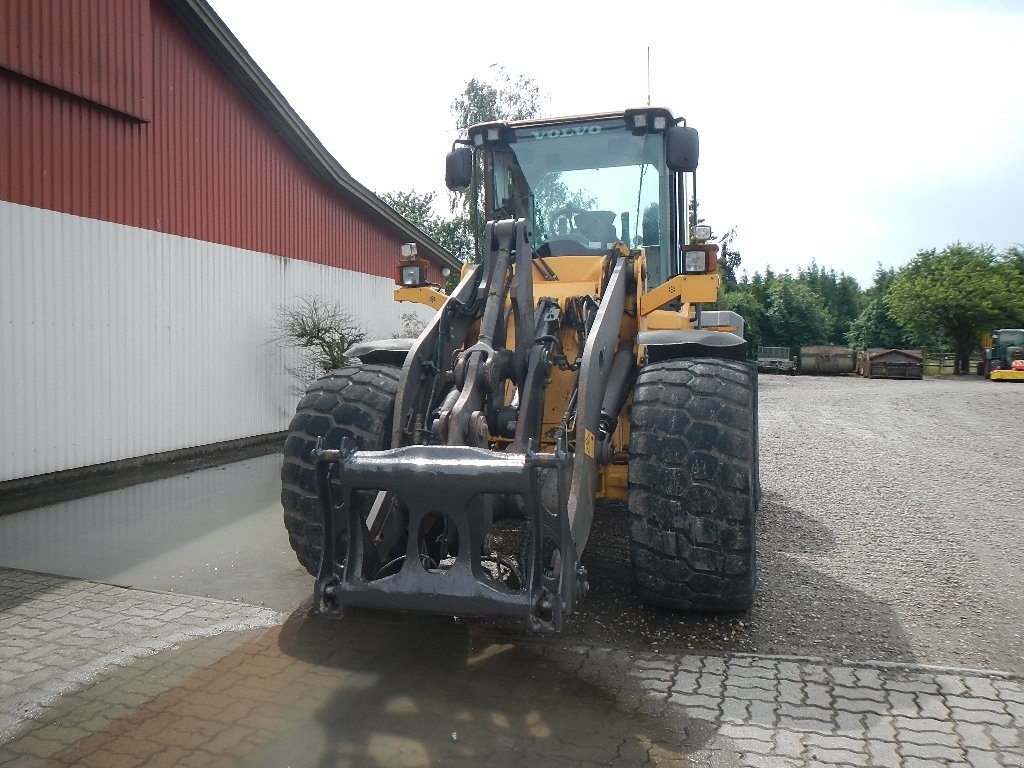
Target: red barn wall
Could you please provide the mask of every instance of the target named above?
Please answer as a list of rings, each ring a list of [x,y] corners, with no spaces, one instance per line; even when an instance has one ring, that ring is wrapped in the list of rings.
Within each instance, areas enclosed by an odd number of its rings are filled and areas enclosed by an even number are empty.
[[[89,0],[82,2],[16,0],[5,4],[6,30],[0,33],[0,64],[10,70],[0,77],[0,113],[5,115],[0,151],[0,200],[389,277],[403,238],[318,181],[162,4],[148,0]],[[91,51],[106,50],[107,41],[113,41],[113,53],[101,58],[91,77],[83,73],[82,60]],[[59,47],[60,56],[39,56],[18,45],[29,24],[33,45],[48,53]],[[35,26],[54,29],[44,37]]]

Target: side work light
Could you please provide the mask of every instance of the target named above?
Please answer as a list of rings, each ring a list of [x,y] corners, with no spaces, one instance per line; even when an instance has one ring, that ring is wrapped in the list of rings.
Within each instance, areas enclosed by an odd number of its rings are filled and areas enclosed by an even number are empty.
[[[705,273],[707,266],[707,253],[703,250],[688,250],[684,252],[684,273]]]
[[[395,283],[403,287],[418,287],[427,283],[426,269],[427,261],[417,258],[418,249],[415,243],[408,243],[401,246],[401,256],[395,271]]]
[[[683,247],[678,257],[676,274],[695,275],[713,273],[717,271],[717,258],[718,246],[714,244],[692,244]]]
[[[425,281],[424,269],[417,265],[410,266],[401,266],[400,284],[405,287],[415,287],[423,284]]]

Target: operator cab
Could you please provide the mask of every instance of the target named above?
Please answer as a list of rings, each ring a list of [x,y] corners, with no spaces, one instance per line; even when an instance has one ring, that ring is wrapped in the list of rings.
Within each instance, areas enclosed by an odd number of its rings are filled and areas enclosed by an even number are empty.
[[[993,357],[1002,361],[1005,367],[1011,366],[1013,360],[1024,358],[1024,329],[1000,329],[993,332],[992,337]]]
[[[648,108],[622,112],[551,120],[483,123],[470,127],[468,143],[483,155],[485,216],[489,220],[526,218],[532,228],[534,248],[538,256],[610,254],[616,243],[647,250],[648,285],[657,286],[678,273],[680,246],[688,242],[685,172],[695,171],[699,144],[696,130],[685,126],[666,109]],[[474,164],[470,147],[459,147],[449,155],[446,179],[451,190],[471,185]]]

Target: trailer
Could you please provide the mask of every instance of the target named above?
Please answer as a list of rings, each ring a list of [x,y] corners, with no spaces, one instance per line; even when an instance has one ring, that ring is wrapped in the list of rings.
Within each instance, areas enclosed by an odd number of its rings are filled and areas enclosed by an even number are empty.
[[[772,373],[785,373],[792,374],[796,372],[796,361],[790,356],[790,347],[764,346],[759,346],[757,353],[757,368],[759,372]]]

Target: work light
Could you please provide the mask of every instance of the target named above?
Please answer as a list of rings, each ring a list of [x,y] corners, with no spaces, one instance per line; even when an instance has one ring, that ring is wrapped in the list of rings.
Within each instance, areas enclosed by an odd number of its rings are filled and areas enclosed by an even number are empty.
[[[416,287],[426,282],[425,269],[421,266],[417,264],[406,265],[401,267],[401,275],[400,277],[401,285],[407,287]]]
[[[695,225],[693,228],[693,239],[700,242],[706,241],[711,238],[711,227],[707,225]]]
[[[707,252],[704,250],[688,250],[684,252],[684,273],[704,273],[707,268]]]
[[[416,287],[426,284],[426,261],[418,258],[418,246],[414,243],[406,243],[401,246],[401,256],[396,266],[395,275],[395,283],[404,287]]]

